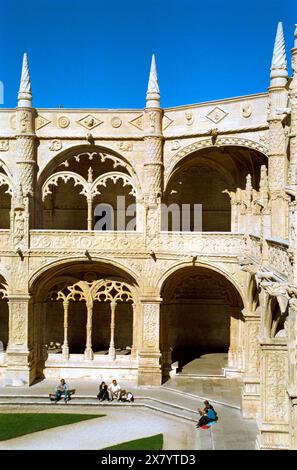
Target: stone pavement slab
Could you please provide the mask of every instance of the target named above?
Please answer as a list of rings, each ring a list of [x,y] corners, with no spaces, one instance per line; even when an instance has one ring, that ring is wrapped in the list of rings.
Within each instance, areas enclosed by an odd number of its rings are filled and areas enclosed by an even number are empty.
[[[164,434],[164,449],[171,450],[198,449],[199,434],[195,431],[193,424],[189,424],[177,418],[165,416],[154,411],[148,411],[140,409],[102,409],[97,409],[98,414],[103,413],[107,416],[82,422],[41,431],[5,441],[0,442],[0,450],[97,450],[124,442],[161,433]],[[66,406],[62,410],[71,413],[94,413],[94,409],[89,407],[82,407],[74,411]],[[34,412],[54,412],[43,408],[34,408]],[[32,408],[23,408],[22,412],[33,412]],[[54,407],[56,412],[62,412],[60,408]],[[16,408],[15,412],[20,410]]]

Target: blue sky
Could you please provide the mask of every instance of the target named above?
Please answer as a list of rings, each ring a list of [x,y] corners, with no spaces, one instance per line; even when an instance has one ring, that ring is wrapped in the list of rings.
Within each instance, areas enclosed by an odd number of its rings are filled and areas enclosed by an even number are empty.
[[[162,106],[167,107],[266,91],[269,81],[269,72],[276,29],[278,20],[283,21],[288,59],[294,38],[294,25],[297,21],[297,0],[251,0],[242,1],[196,0],[38,0],[0,0],[0,13],[2,20],[0,31],[0,79],[4,84],[4,107],[16,107],[23,51],[28,51],[34,102],[35,107],[57,107],[61,105],[72,108],[142,108],[145,104],[145,95],[152,52],[156,54]]]

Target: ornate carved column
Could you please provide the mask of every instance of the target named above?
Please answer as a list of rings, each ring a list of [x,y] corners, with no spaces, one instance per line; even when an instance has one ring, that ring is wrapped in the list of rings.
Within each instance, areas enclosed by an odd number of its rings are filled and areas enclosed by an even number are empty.
[[[228,368],[236,368],[237,364],[237,346],[238,326],[237,313],[234,308],[231,307],[230,310],[230,343],[228,353]]]
[[[93,306],[93,302],[88,301],[90,302],[86,302],[87,312],[86,334],[86,346],[84,354],[84,359],[88,360],[92,360],[93,359],[92,340],[92,324]]]
[[[24,196],[28,198],[28,209],[30,214],[31,224],[33,223],[35,190],[36,171],[35,120],[36,112],[32,105],[32,95],[28,63],[26,53],[24,55],[20,87],[18,97],[18,106],[16,109],[16,128],[17,162],[19,169],[19,176],[18,181],[21,185]]]
[[[115,328],[115,316],[116,302],[112,302],[110,303],[111,315],[110,332],[110,336],[109,355],[110,359],[114,360],[116,359],[115,346],[114,340]]]
[[[287,391],[289,399],[289,448],[297,450],[297,289],[289,293],[292,297],[289,302],[289,313],[288,336],[288,384]]]
[[[170,345],[170,330],[171,316],[174,312],[176,304],[172,303],[164,304],[163,302],[161,310],[160,326],[161,342],[161,351],[162,357],[161,361],[162,365],[162,373],[164,377],[170,377],[170,373],[172,369],[171,364],[172,366],[172,351]]]
[[[291,111],[291,125],[289,139],[290,137],[290,157],[289,180],[289,185],[297,185],[297,26],[294,34],[295,37],[294,42],[294,47],[291,52],[292,54],[292,65],[293,75],[292,80],[289,87],[289,100]]]
[[[236,192],[230,191],[226,189],[221,192],[228,194],[230,198],[231,210],[231,232],[234,233],[244,233],[241,230],[241,203],[242,203],[241,199],[242,193],[240,189],[241,188],[237,188]]]
[[[31,384],[35,377],[35,367],[34,357],[32,349],[33,344],[33,317],[32,306],[30,296],[23,294],[17,295],[9,295],[9,341],[6,353],[7,362],[6,377],[7,382],[17,386],[21,386],[25,384]]]
[[[269,144],[269,161],[268,170],[270,194],[271,206],[271,236],[284,239],[288,237],[288,209],[289,197],[285,192],[285,188],[287,180],[287,167],[286,140],[285,129],[283,125],[283,116],[273,117],[268,118],[269,126],[269,133],[270,137]]]
[[[147,100],[146,107],[144,111],[144,152],[143,156],[144,174],[144,194],[145,216],[145,226],[146,236],[150,245],[160,231],[161,217],[161,211],[160,200],[162,192],[163,151],[162,116],[163,112],[160,106],[160,96],[155,59],[153,55],[152,61],[146,99]]]
[[[294,199],[290,205],[290,225],[289,248],[289,258],[290,262],[289,281],[293,287],[288,291],[291,298],[289,302],[288,350],[288,384],[287,391],[289,399],[289,448],[297,450],[297,290],[295,286],[297,286],[297,214],[296,206],[297,186],[297,26],[294,35],[294,47],[292,50],[292,63],[293,75],[289,90],[289,96],[291,112],[290,147],[290,158],[289,181],[292,195]]]
[[[140,385],[161,385],[160,348],[160,342],[159,338],[160,334],[160,305],[161,299],[154,297],[141,298],[143,323],[142,332],[142,342],[139,354],[138,383]]]
[[[139,232],[144,232],[144,220],[145,216],[144,211],[144,203],[143,199],[137,199],[136,202],[136,231]]]
[[[136,359],[138,355],[140,339],[141,334],[140,327],[140,314],[139,316],[140,305],[138,304],[133,303],[132,305],[133,311],[133,336],[131,354],[131,358]]]
[[[286,330],[282,329],[276,335],[276,331],[275,323],[279,315],[285,317],[288,303],[287,292],[287,284],[283,283],[267,281],[263,280],[260,284],[261,290],[265,297],[262,312],[260,339],[260,362],[261,366],[260,383],[260,400],[261,406],[260,415],[258,421],[259,432],[256,445],[261,449],[288,449],[289,442],[288,407],[287,383],[288,377],[288,359]]]
[[[250,311],[244,309],[242,312],[245,320],[244,337],[244,371],[242,401],[242,412],[244,418],[254,419],[259,412],[260,406],[260,352],[258,336],[259,336],[260,324],[260,316],[258,311]]]
[[[92,230],[93,228],[93,206],[93,198],[90,196],[88,196],[87,199],[87,228],[88,230]]]
[[[261,346],[261,413],[259,421],[258,419],[259,433],[257,439],[257,447],[264,450],[275,449],[289,449],[288,398],[286,387],[287,383],[287,342],[285,338],[262,338],[260,342]]]
[[[36,377],[40,378],[44,378],[44,371],[45,363],[47,359],[48,355],[45,338],[46,338],[46,319],[47,301],[39,301],[33,303],[33,319],[34,329],[33,336],[34,352],[36,372]]]
[[[232,377],[236,376],[241,375],[242,371],[242,342],[243,338],[242,335],[243,333],[242,322],[240,318],[240,314],[239,307],[230,307],[230,344],[228,352],[228,365],[226,369],[226,373],[227,377]]]
[[[284,239],[287,238],[288,232],[287,228],[288,220],[288,198],[285,192],[285,187],[287,183],[287,166],[288,162],[286,148],[286,132],[285,125],[288,100],[287,84],[288,76],[285,46],[282,26],[279,22],[276,36],[271,67],[269,94],[269,111],[267,120],[269,125],[269,150],[268,155],[269,159],[268,170],[269,184],[271,203],[271,224],[272,236]]]
[[[65,300],[64,302],[63,300],[64,318],[64,338],[62,348],[62,354],[64,359],[67,360],[69,359],[69,354],[68,335],[68,317],[69,301]]]

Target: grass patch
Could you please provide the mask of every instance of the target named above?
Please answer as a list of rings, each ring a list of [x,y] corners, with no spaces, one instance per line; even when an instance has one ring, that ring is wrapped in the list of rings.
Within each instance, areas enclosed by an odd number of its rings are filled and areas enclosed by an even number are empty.
[[[101,450],[162,450],[163,448],[163,434],[159,434],[157,435],[152,436],[145,438],[143,438],[126,442],[110,447]]]
[[[11,439],[24,435],[56,427],[75,423],[104,416],[104,415],[79,414],[53,413],[0,413],[0,441]]]

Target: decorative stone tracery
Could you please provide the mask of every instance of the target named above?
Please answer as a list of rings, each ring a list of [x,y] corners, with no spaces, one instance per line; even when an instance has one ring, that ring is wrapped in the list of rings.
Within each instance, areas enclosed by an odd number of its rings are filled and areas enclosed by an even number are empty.
[[[49,298],[63,301],[64,317],[64,339],[62,348],[63,355],[65,359],[69,358],[68,332],[69,326],[68,320],[69,302],[84,301],[87,309],[86,338],[86,344],[84,356],[86,360],[93,360],[92,339],[92,321],[93,305],[95,301],[110,303],[111,315],[109,356],[111,360],[116,360],[116,352],[114,339],[115,329],[115,313],[116,307],[119,302],[131,302],[134,306],[137,302],[136,295],[132,287],[124,282],[100,279],[90,282],[82,280],[70,285],[65,285],[60,291],[58,285],[55,290],[51,290],[49,294]]]

